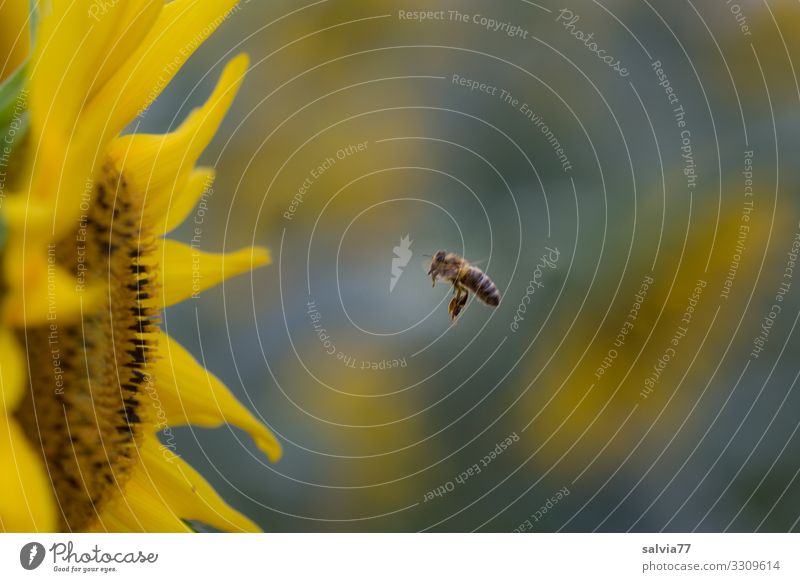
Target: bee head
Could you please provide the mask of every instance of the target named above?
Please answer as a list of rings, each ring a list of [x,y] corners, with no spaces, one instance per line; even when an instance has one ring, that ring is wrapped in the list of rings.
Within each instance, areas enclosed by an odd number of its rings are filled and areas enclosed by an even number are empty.
[[[440,266],[444,264],[446,255],[446,251],[440,250],[433,255],[428,275],[431,275],[438,270]]]

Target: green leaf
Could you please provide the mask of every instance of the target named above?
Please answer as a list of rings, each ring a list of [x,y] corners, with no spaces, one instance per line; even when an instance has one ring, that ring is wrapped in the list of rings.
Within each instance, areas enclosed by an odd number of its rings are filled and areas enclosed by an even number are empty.
[[[0,127],[7,127],[13,121],[15,116],[20,116],[20,110],[26,108],[19,105],[25,105],[26,100],[23,93],[27,79],[27,61],[19,66],[15,72],[0,84]]]
[[[0,166],[8,166],[8,160],[15,148],[23,142],[29,128],[27,106],[27,97],[24,92],[27,79],[27,62],[21,65],[15,72],[0,85]]]

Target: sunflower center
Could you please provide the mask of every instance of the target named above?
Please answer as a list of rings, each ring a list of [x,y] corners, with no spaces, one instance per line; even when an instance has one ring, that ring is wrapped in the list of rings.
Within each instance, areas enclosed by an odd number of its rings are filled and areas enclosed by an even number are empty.
[[[99,301],[83,305],[81,322],[61,325],[55,317],[47,326],[20,331],[20,340],[28,352],[32,391],[17,413],[32,442],[41,449],[62,515],[62,529],[69,531],[85,530],[109,500],[121,491],[137,458],[137,444],[141,437],[146,398],[154,390],[149,361],[154,349],[157,314],[153,301],[155,270],[149,262],[153,238],[140,228],[142,197],[131,191],[124,177],[107,164],[96,184],[87,188],[82,205],[83,213],[74,233],[50,248],[50,262],[71,270],[80,286],[102,285],[107,291]]]

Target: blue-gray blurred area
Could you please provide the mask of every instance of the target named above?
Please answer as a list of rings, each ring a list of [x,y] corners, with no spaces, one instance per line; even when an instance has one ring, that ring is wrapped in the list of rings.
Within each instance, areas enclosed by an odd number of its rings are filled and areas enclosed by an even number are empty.
[[[202,218],[202,250],[222,251],[254,244],[270,247],[272,264],[168,310],[163,324],[273,430],[285,448],[282,460],[270,465],[242,431],[177,429],[179,449],[231,503],[269,531],[797,531],[800,512],[798,346],[798,138],[800,6],[787,2],[721,2],[575,1],[567,5],[521,0],[449,2],[338,0],[303,2],[243,2],[138,123],[139,132],[171,129],[208,96],[223,64],[242,50],[251,55],[251,69],[229,115],[201,161],[218,169]],[[454,325],[448,319],[449,286],[441,282],[433,289],[424,264],[439,248],[456,252],[486,270],[504,296],[496,310],[473,299]],[[195,213],[174,237],[189,242]]]

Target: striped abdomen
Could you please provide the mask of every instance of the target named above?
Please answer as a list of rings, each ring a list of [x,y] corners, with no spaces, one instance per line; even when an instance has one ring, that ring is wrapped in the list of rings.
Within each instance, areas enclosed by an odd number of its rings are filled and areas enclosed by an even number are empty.
[[[501,297],[497,287],[491,279],[477,267],[469,266],[464,271],[459,282],[462,286],[471,291],[483,302],[491,306],[495,306],[499,305]]]

